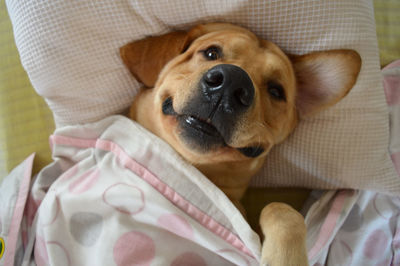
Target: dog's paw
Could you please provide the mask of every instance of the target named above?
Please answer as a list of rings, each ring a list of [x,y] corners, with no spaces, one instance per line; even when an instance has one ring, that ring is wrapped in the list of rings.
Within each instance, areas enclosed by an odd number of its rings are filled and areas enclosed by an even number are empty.
[[[308,266],[308,260],[306,250],[301,246],[291,246],[289,245],[283,246],[279,244],[273,246],[264,242],[260,264],[264,266]]]
[[[263,244],[261,261],[260,265],[279,266],[299,266],[308,265],[308,263],[305,239],[306,241],[306,228],[303,216],[291,207],[288,205],[281,203],[271,203],[264,208],[260,216],[260,225],[265,238]]]

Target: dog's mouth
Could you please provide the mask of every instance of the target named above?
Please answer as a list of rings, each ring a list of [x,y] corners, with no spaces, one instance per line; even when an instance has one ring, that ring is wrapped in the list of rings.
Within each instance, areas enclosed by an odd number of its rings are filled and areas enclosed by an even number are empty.
[[[178,122],[182,130],[181,135],[186,144],[197,150],[205,152],[224,147],[229,147],[226,142],[224,137],[210,119],[204,119],[192,114],[178,114],[173,107],[173,99],[170,97],[165,99],[162,105],[162,111],[164,115],[174,116]],[[255,158],[264,152],[264,148],[260,146],[247,146],[249,147],[234,148],[247,157]]]
[[[178,120],[183,120],[187,125],[200,132],[210,137],[219,139],[220,138],[224,141],[222,136],[217,129],[213,126],[209,120],[204,120],[191,115],[180,115]]]
[[[191,114],[179,114],[174,110],[173,105],[173,101],[171,97],[170,97],[163,101],[162,108],[163,114],[175,117],[178,122],[181,129],[181,135],[184,139],[187,144],[198,150],[200,149],[205,152],[205,151],[222,147],[228,146],[225,141],[223,136],[218,130],[212,123],[210,119],[203,119],[195,115]]]

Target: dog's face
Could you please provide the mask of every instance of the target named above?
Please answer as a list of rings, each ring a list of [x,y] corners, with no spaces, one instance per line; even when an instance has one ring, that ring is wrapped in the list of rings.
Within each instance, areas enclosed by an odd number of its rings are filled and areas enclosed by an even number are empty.
[[[272,146],[284,140],[294,129],[299,115],[304,116],[337,102],[345,95],[354,84],[360,68],[360,59],[357,53],[349,50],[340,50],[316,53],[304,56],[289,57],[273,43],[260,39],[250,32],[242,28],[228,24],[208,24],[195,27],[187,33],[176,32],[131,43],[121,48],[121,56],[132,73],[149,88],[143,90],[137,95],[131,109],[130,116],[174,147],[182,156],[197,167],[207,176],[223,179],[222,183],[226,184],[231,177],[240,177],[247,181],[259,169]]]

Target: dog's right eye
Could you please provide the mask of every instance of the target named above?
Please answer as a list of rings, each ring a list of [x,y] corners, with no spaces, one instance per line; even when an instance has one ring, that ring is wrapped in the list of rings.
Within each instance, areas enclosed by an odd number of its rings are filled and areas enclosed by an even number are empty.
[[[274,99],[282,101],[286,101],[286,98],[284,89],[282,85],[278,83],[273,81],[269,81],[267,84],[267,88],[268,92]]]
[[[216,46],[212,46],[202,51],[204,56],[207,60],[216,60],[220,58],[221,58],[222,54],[221,48],[220,48]]]

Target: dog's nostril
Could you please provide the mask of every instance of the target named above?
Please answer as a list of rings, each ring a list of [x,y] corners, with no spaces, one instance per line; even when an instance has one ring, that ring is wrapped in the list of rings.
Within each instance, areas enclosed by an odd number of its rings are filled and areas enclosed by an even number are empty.
[[[213,88],[220,86],[223,84],[224,78],[223,73],[222,73],[219,71],[209,71],[205,76],[205,81],[207,84],[209,86]]]
[[[235,96],[240,103],[245,106],[250,106],[252,102],[253,98],[253,96],[249,91],[248,89],[241,88],[237,88],[234,93],[235,95]]]
[[[252,80],[244,70],[236,65],[225,64],[221,64],[213,67],[204,74],[200,82],[200,88],[206,101],[211,104],[221,106],[223,111],[227,113],[242,112],[248,109],[253,104],[255,91]]]

